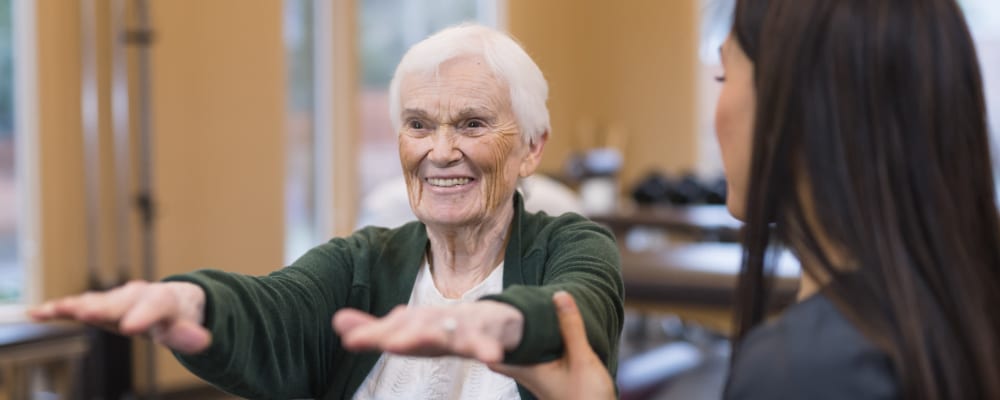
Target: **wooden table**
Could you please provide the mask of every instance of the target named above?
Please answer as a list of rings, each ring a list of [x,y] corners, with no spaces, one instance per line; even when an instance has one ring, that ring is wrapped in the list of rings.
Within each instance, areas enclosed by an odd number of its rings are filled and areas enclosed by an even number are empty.
[[[643,343],[629,343],[651,339],[644,334],[664,319],[656,314],[668,314],[684,321],[683,336],[673,338],[657,347],[646,347],[620,361],[618,380],[621,398],[625,400],[670,398],[691,399],[720,398],[728,364],[728,352],[718,352],[728,348],[728,342],[715,339],[715,334],[729,336],[732,332],[732,309],[737,299],[735,293],[742,255],[741,245],[733,243],[700,242],[680,244],[645,250],[630,250],[621,245],[622,271],[625,289],[626,307],[632,311],[633,323],[627,325],[633,332],[625,331],[622,352],[627,344],[642,348]],[[799,264],[793,256],[786,253],[779,256],[774,283],[774,311],[793,302],[798,288]],[[669,351],[685,348],[697,350],[695,355]],[[710,336],[692,335],[702,329],[714,333]]]
[[[622,208],[611,214],[590,215],[590,219],[609,227],[617,237],[621,255],[626,307],[631,310],[634,320],[629,329],[642,334],[632,340],[641,342],[646,332],[666,315],[678,317],[685,322],[685,338],[691,326],[727,336],[733,333],[733,311],[736,301],[736,289],[742,258],[742,247],[739,242],[742,223],[731,216],[725,206],[639,206]],[[620,382],[623,399],[644,399],[665,397],[686,399],[719,398],[729,357],[705,351],[697,365],[678,374],[668,373],[677,369],[670,359],[658,359],[656,366],[640,360],[678,343],[664,343],[662,348],[647,349],[621,361],[619,378],[628,377],[621,371],[631,369],[644,379],[654,379],[655,384],[644,386]],[[774,279],[772,311],[776,312],[794,301],[798,288],[799,262],[787,252],[779,258]],[[623,337],[627,340],[634,334],[625,332]]]
[[[79,391],[78,373],[84,356],[88,352],[89,342],[85,328],[81,325],[65,323],[16,323],[12,324],[0,324],[0,390],[0,399],[17,400],[35,398],[32,388],[32,373],[40,368],[45,371],[52,380],[56,394],[62,399],[72,399]]]
[[[736,286],[742,255],[741,245],[729,243],[689,243],[656,250],[634,251],[622,248],[622,267],[627,296],[635,300],[670,302],[715,307],[730,307],[734,304]],[[799,269],[798,261],[787,252],[780,257],[775,276],[775,295],[786,302],[794,297],[798,287]]]
[[[606,225],[620,238],[629,230],[636,227],[644,227],[657,228],[674,233],[680,233],[691,236],[696,241],[738,242],[742,222],[732,217],[724,205],[669,206],[665,205],[624,206],[612,213],[587,215],[593,221]]]
[[[625,289],[626,306],[639,309],[675,313],[687,320],[692,320],[726,333],[731,331],[731,311],[736,300],[736,289],[741,260],[741,245],[732,243],[706,243],[676,244],[662,249],[636,251],[621,247],[623,277]],[[793,302],[798,289],[799,267],[798,261],[788,253],[784,253],[779,259],[776,271],[773,291],[775,308],[780,308]]]

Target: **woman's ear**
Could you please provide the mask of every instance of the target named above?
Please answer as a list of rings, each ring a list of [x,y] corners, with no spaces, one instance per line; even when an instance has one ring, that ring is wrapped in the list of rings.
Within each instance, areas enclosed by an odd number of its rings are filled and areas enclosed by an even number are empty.
[[[529,144],[528,152],[527,153],[522,160],[520,167],[519,174],[520,177],[527,177],[533,174],[539,165],[546,141],[547,141],[549,133],[546,131],[537,138],[532,140]]]

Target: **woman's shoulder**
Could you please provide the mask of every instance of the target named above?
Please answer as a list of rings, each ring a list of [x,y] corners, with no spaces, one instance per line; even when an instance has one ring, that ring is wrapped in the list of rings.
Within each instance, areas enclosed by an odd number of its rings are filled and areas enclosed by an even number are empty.
[[[614,235],[610,230],[575,212],[568,212],[555,216],[542,212],[535,213],[525,212],[522,217],[519,226],[522,237],[528,243],[532,243],[534,247],[543,246],[549,248],[566,246],[571,247],[588,247],[592,250],[609,251],[617,252]]]
[[[729,380],[726,399],[770,399],[793,398],[829,399],[889,399],[898,397],[897,386],[889,358],[840,313],[832,302],[821,293],[789,308],[782,316],[751,331],[738,347]]]
[[[522,229],[550,235],[578,231],[592,231],[613,238],[613,234],[603,226],[576,212],[565,212],[557,215],[549,214],[544,211],[533,212],[527,211],[523,211],[521,222]]]

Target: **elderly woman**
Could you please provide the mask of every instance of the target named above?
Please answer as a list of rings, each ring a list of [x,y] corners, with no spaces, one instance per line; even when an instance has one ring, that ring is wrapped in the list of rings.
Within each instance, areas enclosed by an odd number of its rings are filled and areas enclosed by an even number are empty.
[[[164,283],[133,282],[122,288],[49,302],[31,312],[36,319],[73,318],[130,334],[146,333],[175,351],[183,364],[204,379],[232,393],[250,398],[399,399],[440,398],[533,398],[532,394],[509,378],[489,370],[486,363],[531,364],[560,357],[562,341],[551,296],[558,291],[570,291],[580,304],[590,343],[613,374],[623,315],[619,259],[612,235],[575,213],[555,217],[525,212],[516,184],[537,168],[549,130],[546,81],[532,59],[507,35],[482,26],[465,25],[443,30],[411,48],[398,66],[391,87],[390,115],[399,132],[399,152],[416,221],[394,229],[369,227],[314,248],[288,267],[260,277],[206,270],[168,278]]]

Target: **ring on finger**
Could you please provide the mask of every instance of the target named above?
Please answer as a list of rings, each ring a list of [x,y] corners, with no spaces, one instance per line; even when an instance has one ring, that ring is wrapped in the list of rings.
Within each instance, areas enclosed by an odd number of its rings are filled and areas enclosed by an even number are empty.
[[[454,335],[455,330],[456,331],[458,323],[456,319],[452,317],[448,317],[441,321],[441,328],[445,331],[449,338]]]

